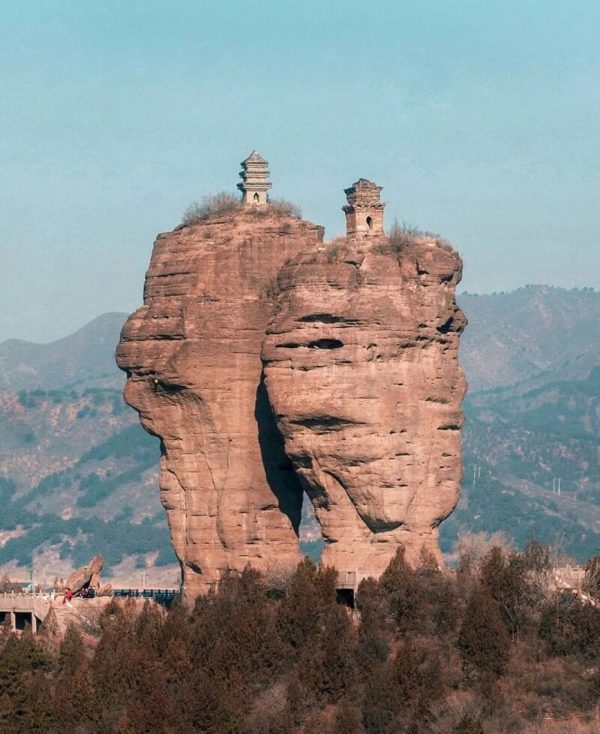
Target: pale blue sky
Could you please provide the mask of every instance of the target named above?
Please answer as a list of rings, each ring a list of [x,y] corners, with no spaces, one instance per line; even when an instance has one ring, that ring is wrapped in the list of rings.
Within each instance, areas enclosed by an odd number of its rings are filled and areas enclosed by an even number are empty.
[[[0,17],[0,340],[15,336],[44,342],[65,335],[105,310],[133,310],[141,301],[143,279],[155,233],[175,227],[186,205],[205,194],[236,187],[240,161],[255,147],[271,164],[274,195],[295,200],[309,219],[325,225],[327,238],[343,232],[343,189],[362,175],[382,185],[388,225],[396,217],[447,236],[462,253],[466,265],[462,289],[481,292],[511,289],[527,283],[599,287],[599,233],[600,2],[542,0],[411,0],[319,0],[209,0],[4,0]]]

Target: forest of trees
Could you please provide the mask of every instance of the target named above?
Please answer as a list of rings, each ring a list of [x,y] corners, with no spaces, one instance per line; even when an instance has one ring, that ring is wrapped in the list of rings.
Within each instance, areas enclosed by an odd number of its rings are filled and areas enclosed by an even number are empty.
[[[336,600],[335,570],[318,567],[306,558],[287,579],[266,579],[252,569],[225,577],[215,592],[199,598],[191,611],[177,604],[168,612],[148,601],[142,609],[132,601],[107,605],[95,625],[58,635],[50,617],[42,635],[14,634],[5,626],[0,633],[0,732],[115,732],[122,734],[201,732],[220,734],[422,734],[495,734],[501,732],[598,732],[600,685],[600,603],[600,557],[588,562],[582,595],[557,590],[549,583],[551,562],[548,549],[532,540],[522,553],[493,546],[480,560],[464,553],[455,572],[439,571],[432,559],[424,556],[420,568],[411,570],[401,549],[379,581],[368,579],[360,583],[354,611]]]

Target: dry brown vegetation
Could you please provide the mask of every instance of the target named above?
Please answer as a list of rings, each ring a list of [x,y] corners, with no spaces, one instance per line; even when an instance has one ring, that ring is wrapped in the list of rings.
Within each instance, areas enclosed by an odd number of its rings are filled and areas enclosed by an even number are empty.
[[[269,201],[266,210],[271,214],[281,217],[285,217],[302,218],[302,211],[300,207],[293,203],[283,199],[275,199]]]
[[[191,226],[204,221],[213,216],[229,214],[240,210],[243,206],[238,195],[224,191],[216,194],[203,197],[199,202],[193,202],[185,211],[182,217],[182,226]],[[249,207],[245,210],[248,214],[259,218],[265,216],[274,216],[278,218],[288,217],[301,218],[302,214],[301,210],[297,205],[283,199],[275,199],[268,202],[266,206],[256,207]]]
[[[219,734],[343,734],[505,734],[553,732],[598,733],[600,682],[600,608],[569,592],[555,591],[548,582],[551,560],[547,549],[532,541],[522,553],[495,545],[474,563],[474,556],[464,555],[455,574],[440,571],[431,557],[424,555],[416,571],[406,564],[402,548],[378,582],[370,578],[360,583],[354,612],[336,601],[335,572],[304,560],[291,576],[275,572],[265,579],[251,569],[224,577],[217,591],[198,599],[191,613],[178,605],[168,613],[148,603],[140,614],[133,606],[111,603],[101,617],[93,646],[73,627],[60,642],[51,633],[36,639],[26,634],[18,638],[4,628],[0,638],[0,730],[14,732],[201,732]]]
[[[0,593],[21,592],[22,590],[22,584],[17,582],[11,581],[7,575],[4,575],[0,580]]]
[[[448,241],[434,233],[422,230],[405,222],[400,223],[395,219],[389,231],[387,239],[374,245],[374,252],[381,254],[388,254],[392,253],[398,255],[408,248],[412,247],[419,240],[430,240],[434,241],[436,245],[446,250],[453,251],[452,247]]]
[[[182,224],[185,226],[191,226],[207,219],[211,216],[230,213],[240,209],[242,205],[239,197],[234,194],[225,191],[212,195],[203,197],[200,202],[193,202],[185,211],[182,218]]]

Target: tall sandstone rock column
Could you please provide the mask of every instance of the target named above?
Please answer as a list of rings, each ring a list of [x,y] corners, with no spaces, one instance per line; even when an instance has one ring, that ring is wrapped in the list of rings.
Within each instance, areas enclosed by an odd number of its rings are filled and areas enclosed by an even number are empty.
[[[212,216],[202,222],[157,236],[146,280],[143,305],[126,322],[117,351],[117,363],[128,375],[124,398],[139,412],[143,426],[161,439],[160,484],[162,502],[166,509],[174,547],[181,564],[187,597],[191,599],[215,583],[226,568],[242,570],[248,563],[266,572],[271,565],[295,564],[299,558],[297,536],[303,492],[283,450],[283,444],[270,408],[262,376],[261,345],[276,304],[273,286],[282,264],[302,252],[313,250],[322,241],[323,229],[298,218],[279,215],[267,205],[259,211],[246,208],[227,214]]]
[[[326,542],[323,561],[341,570],[379,576],[393,557],[399,544],[404,544],[409,562],[418,563],[422,547],[440,559],[437,526],[456,506],[462,470],[460,452],[461,403],[467,385],[458,363],[459,336],[467,322],[455,301],[455,289],[463,271],[460,257],[450,246],[434,238],[396,234],[392,241],[377,232],[375,236],[349,236],[316,253],[302,254],[282,268],[278,281],[278,309],[273,317],[262,349],[267,389],[288,454],[314,506]]]

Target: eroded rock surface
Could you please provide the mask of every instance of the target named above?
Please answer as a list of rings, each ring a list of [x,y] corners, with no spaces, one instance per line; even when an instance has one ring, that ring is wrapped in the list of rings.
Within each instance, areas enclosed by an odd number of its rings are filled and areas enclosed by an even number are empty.
[[[266,571],[270,565],[295,564],[299,558],[297,533],[303,492],[283,450],[283,442],[275,424],[262,378],[261,345],[276,304],[275,279],[282,264],[302,251],[312,251],[321,240],[323,229],[300,219],[244,209],[158,236],[145,283],[144,305],[128,319],[117,352],[118,365],[129,374],[124,398],[139,412],[143,427],[161,438],[160,486],[174,545],[182,567],[184,584],[189,598],[207,590],[226,568],[242,570],[247,563]]]
[[[263,348],[267,390],[284,440],[286,451],[312,501],[326,541],[323,561],[341,570],[377,575],[383,571],[402,541],[409,561],[417,562],[423,547],[439,558],[437,525],[451,512],[457,501],[462,470],[460,455],[461,402],[467,385],[458,363],[458,341],[466,322],[455,301],[455,288],[461,277],[462,262],[456,252],[445,243],[426,237],[407,237],[393,244],[382,236],[341,240],[316,253],[305,253],[283,267],[278,279],[278,311],[271,322]]]
[[[90,587],[97,591],[100,587],[100,582],[104,561],[101,555],[96,554],[90,563],[74,571],[65,581],[64,588],[69,589],[76,595],[80,593],[85,588]]]

